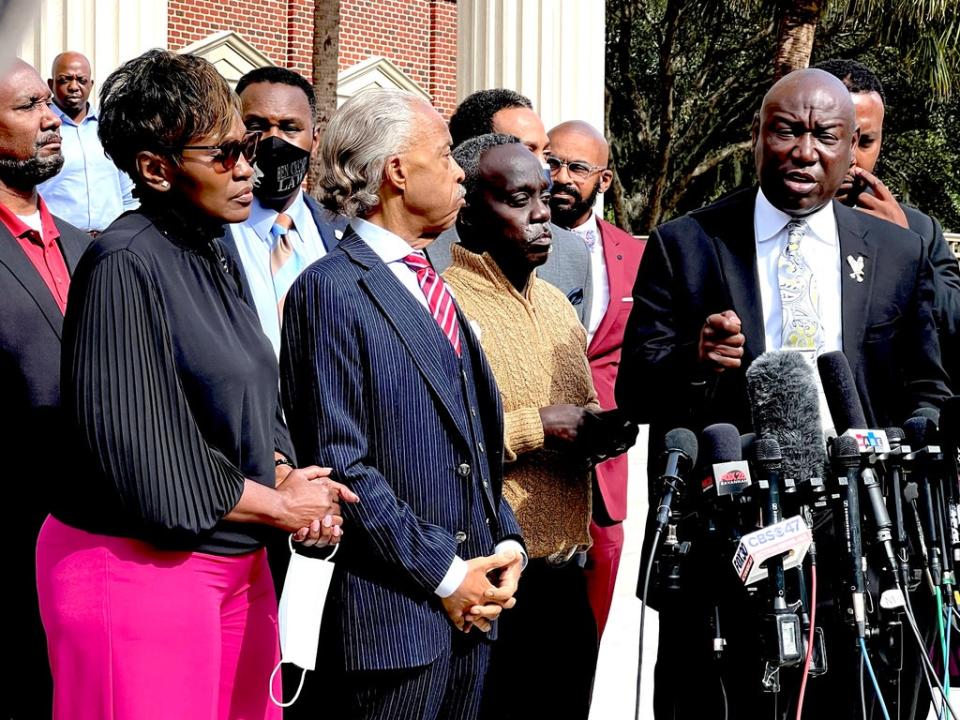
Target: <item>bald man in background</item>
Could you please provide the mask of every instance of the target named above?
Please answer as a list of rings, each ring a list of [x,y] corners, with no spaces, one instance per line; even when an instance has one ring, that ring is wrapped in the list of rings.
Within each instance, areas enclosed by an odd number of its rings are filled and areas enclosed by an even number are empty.
[[[65,160],[63,168],[59,174],[40,185],[38,189],[52,212],[75,226],[95,236],[101,232],[124,211],[136,208],[139,204],[132,195],[133,186],[128,176],[117,168],[105,155],[98,136],[99,117],[88,101],[94,85],[90,63],[82,53],[68,51],[57,55],[52,64],[51,75],[47,83],[53,95],[53,111],[61,120],[62,151]]]
[[[614,391],[626,323],[633,303],[632,291],[645,243],[599,217],[594,209],[598,195],[608,189],[612,179],[609,163],[609,146],[602,133],[586,122],[574,120],[559,124],[549,132],[549,150],[544,154],[553,180],[550,204],[554,223],[573,232],[584,244],[590,254],[592,292],[583,313],[588,336],[587,354],[600,405],[605,411],[616,407]],[[597,622],[598,636],[602,635],[609,612],[624,538],[622,523],[627,513],[627,457],[620,455],[597,466],[592,519],[590,528],[593,544],[588,554],[586,570],[589,599]]]

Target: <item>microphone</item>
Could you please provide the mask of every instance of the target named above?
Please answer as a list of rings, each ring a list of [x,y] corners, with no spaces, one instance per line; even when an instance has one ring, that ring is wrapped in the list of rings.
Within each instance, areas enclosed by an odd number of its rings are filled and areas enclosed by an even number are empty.
[[[900,580],[904,591],[910,587],[910,566],[908,556],[908,539],[903,504],[903,462],[905,454],[910,452],[910,447],[906,444],[905,435],[902,429],[894,427],[884,429],[890,445],[890,451],[885,460],[889,482],[888,511],[892,516],[894,532],[894,541],[896,548]]]
[[[812,500],[823,492],[823,479],[826,462],[825,446],[819,409],[819,393],[813,371],[801,354],[794,351],[772,351],[760,355],[746,371],[746,379],[754,427],[759,437],[776,439],[783,459],[782,478],[784,491],[791,492],[795,487]]]
[[[666,434],[664,443],[665,467],[664,473],[660,476],[660,481],[664,487],[656,518],[656,531],[663,531],[669,519],[671,506],[675,494],[681,493],[685,484],[683,477],[696,462],[698,447],[697,439],[694,433],[685,428],[676,428]]]
[[[846,511],[844,515],[844,528],[851,567],[852,608],[858,639],[864,639],[866,626],[864,599],[865,588],[858,485],[858,477],[860,465],[860,451],[857,441],[852,437],[841,435],[834,439],[831,445],[831,456],[842,493],[845,487],[845,497],[843,501]]]
[[[771,581],[771,611],[764,616],[761,627],[761,644],[764,649],[766,662],[778,667],[789,666],[798,663],[802,656],[803,645],[799,617],[787,609],[783,557],[777,554],[768,561],[767,571]],[[762,477],[766,479],[768,487],[765,515],[765,525],[775,527],[783,520],[780,505],[780,476],[783,458],[777,441],[772,438],[761,438],[756,443],[756,463]]]
[[[861,451],[887,453],[891,450],[884,431],[868,430],[866,420],[848,361],[843,352],[835,351],[821,355],[818,359],[818,366],[828,406],[837,431],[842,436],[852,436]],[[868,505],[877,542],[882,545],[891,571],[894,575],[894,581],[898,582],[896,571],[898,565],[892,542],[892,525],[879,479],[872,468],[864,467],[860,473],[867,495]],[[844,467],[849,463],[845,458]],[[856,521],[859,526],[859,514]]]
[[[933,420],[924,415],[915,415],[904,422],[903,430],[912,451],[906,458],[914,463],[912,476],[916,482],[922,504],[921,522],[928,552],[930,580],[934,586],[940,586],[943,580],[940,543],[935,516],[937,512],[930,481],[930,477],[935,469],[935,464],[941,460],[940,448],[936,443],[936,427]]]
[[[748,461],[743,460],[741,437],[737,428],[730,423],[718,423],[705,427],[701,434],[701,453],[704,457],[706,473],[701,484],[701,489],[704,499],[709,502],[716,502],[717,498],[736,496],[752,485]]]
[[[940,429],[941,443],[946,464],[945,491],[954,564],[960,562],[960,506],[960,487],[958,487],[958,445],[960,445],[960,396],[953,396],[945,401],[943,406],[939,425]]]

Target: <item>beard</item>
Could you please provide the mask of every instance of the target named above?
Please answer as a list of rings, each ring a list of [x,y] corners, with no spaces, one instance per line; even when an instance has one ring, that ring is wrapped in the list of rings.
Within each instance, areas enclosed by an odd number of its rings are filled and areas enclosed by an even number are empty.
[[[39,157],[39,146],[33,158],[18,160],[0,157],[0,180],[7,186],[23,190],[29,190],[54,176],[62,169],[64,162],[62,151],[47,157]]]
[[[550,192],[567,194],[573,199],[573,203],[568,207],[561,207],[551,200],[551,209],[553,222],[563,227],[570,228],[594,206],[600,189],[600,181],[598,180],[589,194],[585,199],[575,185],[569,184],[554,183]]]

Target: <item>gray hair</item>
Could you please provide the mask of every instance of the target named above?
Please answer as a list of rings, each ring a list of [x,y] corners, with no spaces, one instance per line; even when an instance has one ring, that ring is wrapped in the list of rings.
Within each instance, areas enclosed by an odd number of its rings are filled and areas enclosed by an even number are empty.
[[[366,217],[380,204],[379,192],[383,181],[386,161],[389,157],[403,152],[408,148],[415,129],[415,112],[417,103],[426,103],[413,94],[395,89],[370,88],[351,98],[333,115],[324,132],[320,148],[321,171],[317,181],[321,202],[329,209],[347,217]]]
[[[519,143],[521,141],[517,137],[502,133],[488,133],[467,139],[458,145],[453,152],[454,159],[462,169],[465,175],[463,183],[466,198],[472,198],[479,187],[479,167],[482,156],[491,148],[503,145]]]

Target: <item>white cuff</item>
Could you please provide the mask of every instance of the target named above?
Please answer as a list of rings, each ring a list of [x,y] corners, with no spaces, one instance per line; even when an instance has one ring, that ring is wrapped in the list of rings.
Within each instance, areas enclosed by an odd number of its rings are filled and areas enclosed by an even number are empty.
[[[495,546],[495,554],[505,550],[512,550],[520,554],[522,559],[521,565],[521,569],[524,570],[528,563],[528,556],[525,550],[521,544],[515,540],[511,539],[503,540]]]
[[[447,572],[436,589],[435,594],[442,598],[448,597],[454,593],[463,582],[466,577],[468,570],[467,563],[460,556],[455,556]]]

